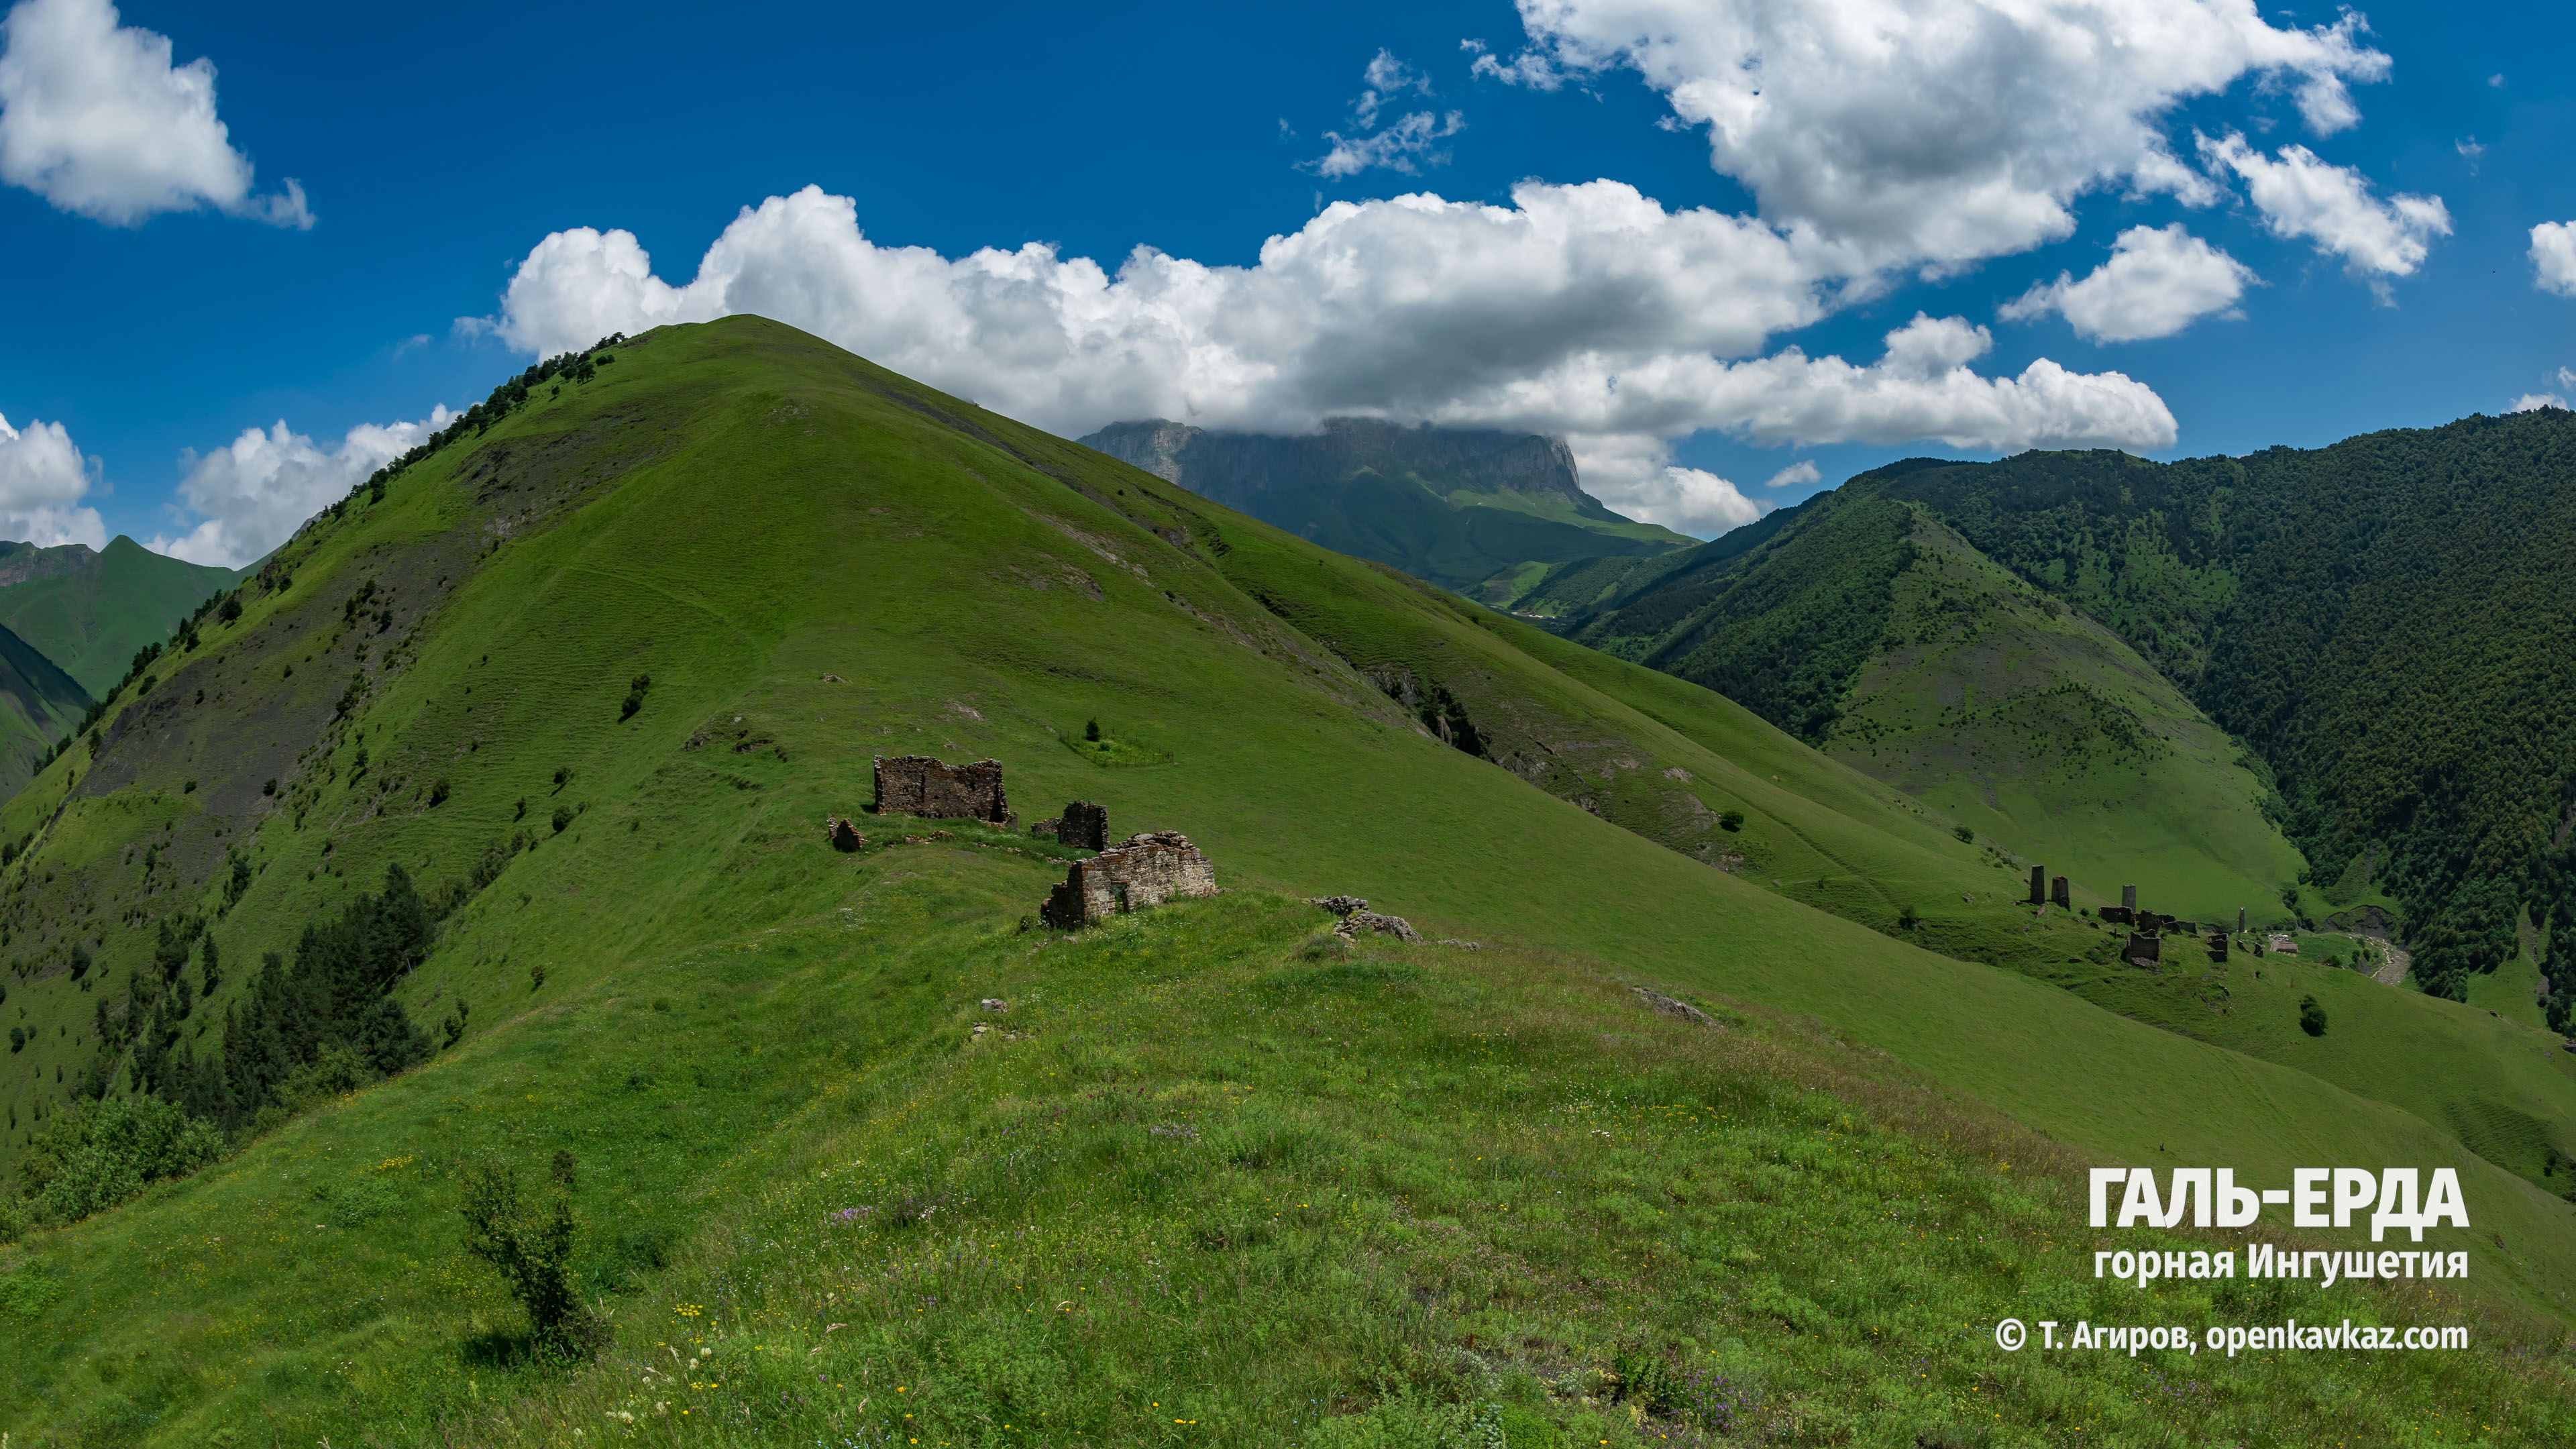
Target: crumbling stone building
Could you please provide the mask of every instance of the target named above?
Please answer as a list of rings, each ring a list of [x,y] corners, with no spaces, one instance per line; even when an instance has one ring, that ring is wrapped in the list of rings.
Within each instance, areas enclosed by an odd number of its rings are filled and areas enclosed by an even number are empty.
[[[912,756],[890,758],[878,756],[875,760],[876,813],[907,815],[938,819],[970,818],[1005,827],[1016,825],[1017,816],[1006,805],[1001,762],[989,759],[952,767],[932,757]]]
[[[1061,929],[1071,929],[1174,898],[1209,896],[1217,892],[1212,863],[1184,836],[1174,831],[1137,835],[1088,859],[1070,863],[1066,880],[1056,887],[1039,912],[1048,925]]]
[[[1056,839],[1064,845],[1096,851],[1107,849],[1107,814],[1105,806],[1076,800],[1067,804],[1060,817],[1039,822],[1030,832],[1036,836]]]

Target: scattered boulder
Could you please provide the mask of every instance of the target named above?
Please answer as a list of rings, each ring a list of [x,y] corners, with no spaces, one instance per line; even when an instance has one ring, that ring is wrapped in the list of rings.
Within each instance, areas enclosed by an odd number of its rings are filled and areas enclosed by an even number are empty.
[[[1394,936],[1407,943],[1420,944],[1424,939],[1401,917],[1381,914],[1362,909],[1344,916],[1333,929],[1335,934],[1348,939],[1364,931]]]
[[[998,998],[986,998],[981,1000],[980,1005],[982,1009],[997,1014],[1007,1014],[1009,1008],[1006,1000]]]
[[[1721,1024],[1704,1012],[1686,1003],[1642,987],[1631,986],[1630,990],[1650,1009],[1665,1016],[1715,1029],[1722,1029]]]
[[[1365,899],[1346,895],[1336,895],[1309,901],[1341,918],[1332,929],[1335,935],[1346,941],[1363,932],[1391,935],[1409,943],[1420,944],[1424,939],[1403,918],[1371,912]]]

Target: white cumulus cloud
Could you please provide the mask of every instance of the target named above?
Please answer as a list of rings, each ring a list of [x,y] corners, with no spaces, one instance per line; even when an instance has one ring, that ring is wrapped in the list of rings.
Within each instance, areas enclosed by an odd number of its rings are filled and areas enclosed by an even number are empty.
[[[2113,257],[2079,281],[2063,271],[2055,282],[2037,286],[1999,311],[2006,320],[2024,320],[2055,312],[2063,315],[2079,334],[2095,341],[2116,342],[2166,337],[2175,334],[2203,315],[2230,312],[2255,274],[2222,250],[2190,235],[2180,222],[2161,228],[2135,226],[2115,239]]]
[[[2507,415],[2550,408],[2566,410],[2567,404],[2564,398],[2555,393],[2525,393],[2506,407]]]
[[[2196,205],[2217,200],[2217,189],[2173,154],[2162,127],[2185,100],[2222,93],[2243,78],[2292,87],[2308,127],[2328,135],[2358,120],[2346,83],[2378,81],[2389,72],[2388,56],[2360,45],[2361,21],[2349,11],[2333,26],[2283,29],[2264,23],[2251,0],[1518,0],[1530,47],[1510,61],[1479,55],[1478,74],[1547,88],[1626,66],[1665,96],[1679,122],[1707,128],[1714,168],[1749,187],[1766,218],[1847,243],[1865,264],[1956,266],[2063,238],[2073,231],[2072,200],[2100,188],[2171,194]]]
[[[747,209],[713,242],[687,283],[664,281],[631,233],[581,228],[544,237],[515,271],[498,317],[466,321],[533,355],[575,349],[609,333],[751,312],[806,329],[893,369],[1055,432],[1074,436],[1111,421],[1163,416],[1221,429],[1300,431],[1336,413],[1566,435],[1603,500],[1621,508],[1620,490],[1670,487],[1670,440],[1710,427],[1769,442],[1944,440],[1980,448],[2170,445],[2174,420],[2150,388],[2118,373],[2075,374],[2043,359],[2015,378],[1981,378],[1967,366],[1991,341],[1963,319],[1919,319],[1889,336],[1887,358],[1863,367],[1794,350],[1758,357],[1773,336],[1826,315],[1836,286],[1833,256],[1804,235],[1704,209],[1669,211],[1621,182],[1569,186],[1523,183],[1507,208],[1417,195],[1329,206],[1296,233],[1268,239],[1255,266],[1211,266],[1140,247],[1115,272],[1040,244],[949,259],[925,248],[877,246],[859,230],[854,201],[812,188]]]
[[[79,505],[96,480],[96,466],[79,452],[62,423],[31,422],[24,431],[11,427],[5,417],[0,417],[0,536],[45,547],[76,543],[102,549],[107,541],[101,517],[95,509]]]
[[[1813,460],[1803,460],[1782,468],[1766,480],[1765,486],[1774,488],[1796,486],[1815,483],[1821,480],[1820,472]]]
[[[1702,469],[1666,465],[1626,488],[1617,510],[1631,517],[1705,539],[1757,520],[1765,509],[1744,496],[1733,482]]]
[[[195,563],[239,567],[268,553],[291,536],[297,527],[384,465],[444,426],[453,415],[441,404],[426,421],[352,427],[336,448],[325,449],[279,420],[270,430],[246,429],[234,442],[204,455],[182,456],[185,474],[177,492],[186,512],[200,520],[184,533],[151,539],[149,549]]]
[[[2243,180],[2268,229],[2280,237],[2309,239],[2320,251],[2342,256],[2355,274],[2380,278],[2411,275],[2428,256],[2430,238],[2451,233],[2451,222],[2441,198],[2400,193],[2384,202],[2371,195],[2370,182],[2355,169],[2328,164],[2304,146],[2290,145],[2268,157],[2252,148],[2240,134],[2199,140],[2202,157],[2212,168],[2231,171]]]
[[[2531,228],[2529,254],[2535,267],[2536,284],[2540,289],[2562,296],[2576,296],[2576,223],[2541,223]]]
[[[158,213],[207,207],[284,226],[309,227],[313,220],[299,183],[288,179],[281,194],[254,195],[252,163],[233,146],[215,107],[215,69],[205,57],[174,67],[171,40],[147,29],[120,26],[118,11],[106,0],[22,0],[0,24],[0,181],[34,191],[60,209],[113,225],[133,226]]]

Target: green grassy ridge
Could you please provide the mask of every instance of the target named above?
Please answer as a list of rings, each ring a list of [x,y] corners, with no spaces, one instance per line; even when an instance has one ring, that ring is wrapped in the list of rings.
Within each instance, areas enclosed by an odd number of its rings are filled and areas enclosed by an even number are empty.
[[[1877,1057],[1726,1006],[1718,1031],[1657,1017],[1597,965],[1509,946],[1315,951],[1312,907],[1251,893],[1164,908],[1070,940],[1012,930],[1007,912],[1044,869],[989,848],[892,847],[818,875],[807,839],[744,870],[788,912],[752,932],[523,995],[479,1038],[428,1067],[320,1110],[232,1161],[69,1232],[44,1235],[7,1266],[55,1332],[0,1381],[0,1413],[24,1441],[223,1443],[275,1438],[557,1445],[632,1413],[642,1436],[761,1442],[804,1431],[988,1443],[1157,1438],[1175,1419],[1217,1443],[1345,1442],[1334,1435],[1499,1421],[1517,1443],[1579,1443],[1641,1428],[1605,1373],[1625,1350],[1722,1375],[1735,1433],[1896,1443],[1947,1425],[1993,1443],[2303,1440],[2328,1424],[2388,1443],[2448,1443],[2463,1410],[2516,1403],[2496,1442],[2550,1443],[2568,1398],[2556,1356],[2003,1357],[1984,1340],[1991,1319],[2450,1322],[2474,1312],[2446,1293],[2182,1282],[2147,1295],[2089,1278],[2078,1168],[2050,1145],[1923,1092]],[[602,1363],[567,1378],[522,1361],[517,1314],[451,1227],[457,1169],[484,1153],[529,1166],[573,1152],[587,1246],[577,1267],[616,1336]],[[136,1259],[157,1265],[155,1314],[124,1308]],[[2124,1246],[2210,1248],[2233,1236],[2137,1233]],[[1644,1421],[1646,1437],[1692,1429],[1683,1400]]]
[[[2276,774],[2289,831],[2326,884],[2370,856],[2379,888],[2398,901],[2420,975],[2450,996],[2513,958],[2515,919],[2525,907],[2545,923],[2576,914],[2576,881],[2566,831],[2576,684],[2565,650],[2567,560],[2576,541],[2576,417],[2548,410],[2356,436],[2327,447],[2153,464],[2114,453],[2033,453],[1991,464],[1919,466],[1863,485],[1929,505],[1994,560],[2060,593],[2125,636],[2229,730],[2251,742]],[[2552,966],[2564,999],[2576,1000],[2576,956]]]
[[[294,588],[255,598],[149,697],[94,766],[79,751],[0,813],[13,833],[45,823],[70,784],[76,797],[9,886],[21,953],[46,929],[196,900],[229,846],[251,852],[259,882],[215,931],[241,964],[401,863],[435,886],[497,836],[535,823],[542,841],[448,923],[440,951],[402,990],[416,1020],[434,1021],[459,994],[476,1005],[464,1052],[510,1047],[532,964],[547,966],[546,1001],[847,901],[850,862],[821,848],[821,819],[864,802],[871,752],[1002,757],[1025,814],[1073,797],[1106,801],[1117,828],[1182,827],[1210,848],[1228,884],[1364,894],[1436,936],[1510,936],[1708,993],[1815,1018],[2099,1159],[2219,1161],[2276,1177],[2310,1162],[2458,1163],[2482,1218],[2474,1292],[2540,1308],[2576,1261],[2567,1209],[2484,1165],[2418,1119],[2291,1072],[2135,1024],[2014,976],[1931,955],[1682,858],[1424,735],[1357,671],[1254,599],[1265,567],[1440,604],[1435,596],[876,370],[785,328],[749,320],[654,333],[593,383],[511,416],[477,446],[421,464],[380,504],[316,527],[291,546]],[[1173,758],[1168,766],[1103,772],[1059,745],[1089,717]],[[96,998],[56,976],[14,983],[7,1010],[78,1027]],[[353,638],[340,604],[366,578],[390,588],[395,628]],[[158,828],[172,882],[143,897],[122,850]],[[108,930],[93,983],[119,980],[148,949],[143,927]],[[98,1315],[148,1320],[143,1279],[121,1278]],[[363,643],[371,652],[352,720],[329,724]],[[281,1355],[320,1342],[315,1308],[276,1331]],[[621,723],[616,702],[644,669],[654,678],[642,712]],[[259,793],[272,748],[289,762],[277,804]],[[39,1057],[11,1061],[13,1099],[25,1102]],[[556,802],[581,809],[560,837],[542,825]],[[1811,767],[1857,791],[1882,789],[1821,760]],[[51,852],[90,830],[86,868]],[[116,1213],[35,1246],[116,1230]],[[1492,648],[1488,624],[1459,622],[1457,639]],[[1243,588],[1195,551],[1248,566]],[[421,792],[443,775],[454,794],[433,808]],[[1634,670],[1642,694],[1682,685]],[[360,1097],[402,1099],[411,1079]],[[1050,875],[1031,870],[1022,910]],[[362,739],[371,769],[348,776]]]
[[[2034,861],[2071,862],[2100,883],[2136,884],[2149,907],[2191,919],[2233,921],[2240,907],[2266,923],[2281,915],[2280,891],[2296,885],[2305,863],[2263,812],[2264,789],[2232,741],[2117,636],[1993,564],[1937,519],[1917,513],[1912,566],[1898,578],[1880,650],[1855,675],[1824,745],[1826,752],[1929,803]]]
[[[1922,807],[1818,756],[1721,697],[1693,686],[1666,690],[1651,670],[1610,660],[1393,573],[1326,559],[1280,535],[1235,528],[1215,562],[1226,578],[1366,676],[1415,697],[1435,683],[1461,701],[1489,760],[1522,779],[1679,853],[1889,932],[1909,909],[1960,930],[1962,954],[1989,961],[2088,945],[2063,918],[2038,924],[2010,908],[2019,885]],[[1741,829],[1723,827],[1728,811],[1743,812]],[[1640,709],[1628,696],[1655,701],[1659,709]]]

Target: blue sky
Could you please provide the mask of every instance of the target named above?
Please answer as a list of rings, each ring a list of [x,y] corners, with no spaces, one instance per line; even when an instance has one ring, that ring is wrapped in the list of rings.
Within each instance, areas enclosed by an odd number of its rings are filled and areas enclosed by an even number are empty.
[[[2037,28],[2004,0],[1916,0],[1910,32],[1866,0],[1570,0],[1536,31],[1510,5],[1010,7],[444,7],[433,16],[351,7],[31,1],[11,12],[0,75],[0,227],[16,286],[0,334],[0,532],[46,540],[125,532],[212,561],[253,557],[441,406],[459,406],[589,322],[766,310],[1003,410],[1069,433],[1148,410],[1234,426],[1294,427],[1332,410],[1565,431],[1611,503],[1703,534],[1892,458],[2093,441],[2167,458],[2304,444],[2567,395],[2575,301],[2537,286],[2533,226],[2576,219],[2567,11],[2380,5],[2337,32],[2338,13],[2165,0],[2090,0],[2073,30]],[[680,294],[620,273],[619,228],[676,289],[745,209],[811,188],[733,236],[733,278]],[[2015,310],[2037,284],[2092,275],[2125,232],[2160,265]],[[2180,20],[2205,32],[2172,55],[2122,61],[2082,42]],[[1175,262],[1136,283],[1086,293],[1074,258],[1116,270],[1141,245]],[[1815,54],[1815,33],[1881,25],[1887,50]],[[2048,396],[2023,371],[2043,357],[2077,380]],[[1035,243],[1053,250],[976,269],[959,259]],[[1096,332],[1035,363],[1077,314]],[[1904,367],[1874,364],[1919,313]],[[1420,192],[1492,210],[1384,205]],[[543,279],[520,263],[559,233]],[[1765,487],[1804,461],[1816,482]],[[1305,240],[1265,263],[1267,238]]]

